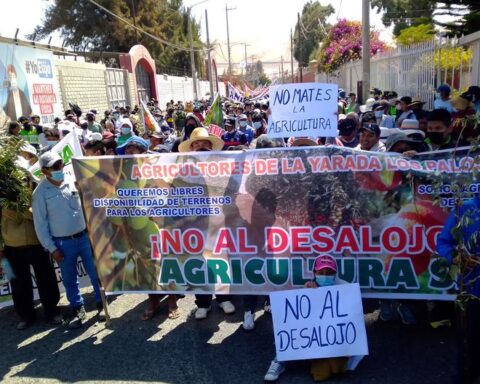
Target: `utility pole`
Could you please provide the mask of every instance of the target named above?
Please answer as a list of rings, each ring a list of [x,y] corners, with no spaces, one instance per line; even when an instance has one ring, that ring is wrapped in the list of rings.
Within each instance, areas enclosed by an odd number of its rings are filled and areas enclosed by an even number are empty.
[[[302,52],[301,35],[300,30],[301,26],[300,21],[300,13],[297,13],[298,19],[297,17],[298,22],[297,23],[299,30],[298,36],[299,52],[299,69],[300,83],[303,83],[303,57]]]
[[[131,8],[132,11],[131,11],[133,22],[134,27],[137,27],[136,26],[136,16],[135,9],[134,0],[130,0]],[[139,33],[137,29],[135,28],[135,34],[137,42],[138,44],[139,42],[139,37],[138,33]]]
[[[282,84],[286,83],[285,82],[284,69],[284,65],[283,56],[281,56],[281,74]]]
[[[226,16],[227,36],[228,59],[228,78],[230,82],[231,80],[232,69],[231,62],[231,50],[229,32],[229,23],[228,12],[237,8],[233,7],[229,8],[227,4],[225,6]]]
[[[291,83],[294,83],[294,58],[293,54],[294,50],[293,45],[293,31],[291,28],[290,39],[291,45],[290,45],[291,63]]]
[[[251,45],[248,45],[250,44],[244,43],[244,59],[245,63],[244,74],[245,72],[244,78],[244,82],[246,82],[247,68],[248,60],[247,51],[247,47]]]
[[[370,25],[369,21],[370,11],[370,0],[362,0],[362,103],[365,103],[368,98],[370,86]]]
[[[193,96],[194,102],[198,100],[197,83],[197,79],[195,65],[194,53],[193,46],[193,40],[191,16],[191,8],[192,7],[188,8],[188,27],[190,46],[190,55],[191,67],[193,86]]]
[[[208,63],[207,67],[209,79],[210,94],[210,98],[213,103],[213,96],[214,98],[213,89],[213,75],[211,59],[211,49],[209,35],[208,16],[208,12],[206,8],[205,10],[205,19],[206,27],[207,49],[207,55]]]

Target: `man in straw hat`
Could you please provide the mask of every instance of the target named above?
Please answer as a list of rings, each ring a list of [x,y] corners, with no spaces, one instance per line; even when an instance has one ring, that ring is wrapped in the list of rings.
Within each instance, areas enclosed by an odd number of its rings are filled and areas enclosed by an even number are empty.
[[[178,148],[180,152],[187,152],[210,151],[219,151],[223,149],[224,143],[221,139],[216,136],[209,134],[206,128],[202,127],[199,127],[194,129],[190,136],[190,138],[181,143]]]

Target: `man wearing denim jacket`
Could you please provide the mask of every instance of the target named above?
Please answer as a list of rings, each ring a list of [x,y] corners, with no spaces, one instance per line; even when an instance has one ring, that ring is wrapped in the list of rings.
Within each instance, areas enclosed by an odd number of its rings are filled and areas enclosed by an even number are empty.
[[[105,320],[103,310],[98,279],[91,248],[86,231],[86,225],[78,194],[69,183],[64,180],[63,161],[59,155],[50,151],[40,157],[39,162],[45,179],[41,181],[33,193],[32,204],[35,231],[43,247],[50,252],[53,259],[58,263],[61,270],[63,282],[69,303],[73,310],[73,317],[69,324],[69,328],[79,328],[86,317],[83,298],[80,293],[77,272],[77,259],[80,255],[86,271],[90,278],[94,289],[94,296],[98,311],[98,320]]]

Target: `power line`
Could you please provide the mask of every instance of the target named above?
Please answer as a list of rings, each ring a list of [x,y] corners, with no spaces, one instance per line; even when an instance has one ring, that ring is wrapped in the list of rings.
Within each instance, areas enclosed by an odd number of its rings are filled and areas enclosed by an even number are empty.
[[[156,36],[155,36],[148,32],[134,25],[127,20],[117,15],[108,9],[98,3],[94,0],[87,0],[110,15],[118,19],[132,28],[163,44],[179,50],[190,51],[190,48],[171,43]],[[207,49],[194,49],[194,51],[199,52],[205,52]]]
[[[338,10],[336,19],[338,20],[339,18],[340,13],[342,5],[343,0],[340,0],[340,2]]]

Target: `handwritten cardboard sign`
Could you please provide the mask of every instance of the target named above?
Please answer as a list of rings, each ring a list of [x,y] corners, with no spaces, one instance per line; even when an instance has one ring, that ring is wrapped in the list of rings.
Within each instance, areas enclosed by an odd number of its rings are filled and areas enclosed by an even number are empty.
[[[270,86],[270,105],[271,113],[268,123],[267,135],[274,138],[295,137],[337,137],[338,88],[337,84],[307,83],[300,84],[286,84]]]
[[[322,287],[314,289],[309,288],[275,292],[270,294],[272,308],[275,342],[278,361],[299,360],[317,358],[364,355],[368,355],[368,346],[361,299],[360,288],[358,284],[343,284],[327,287]]]

